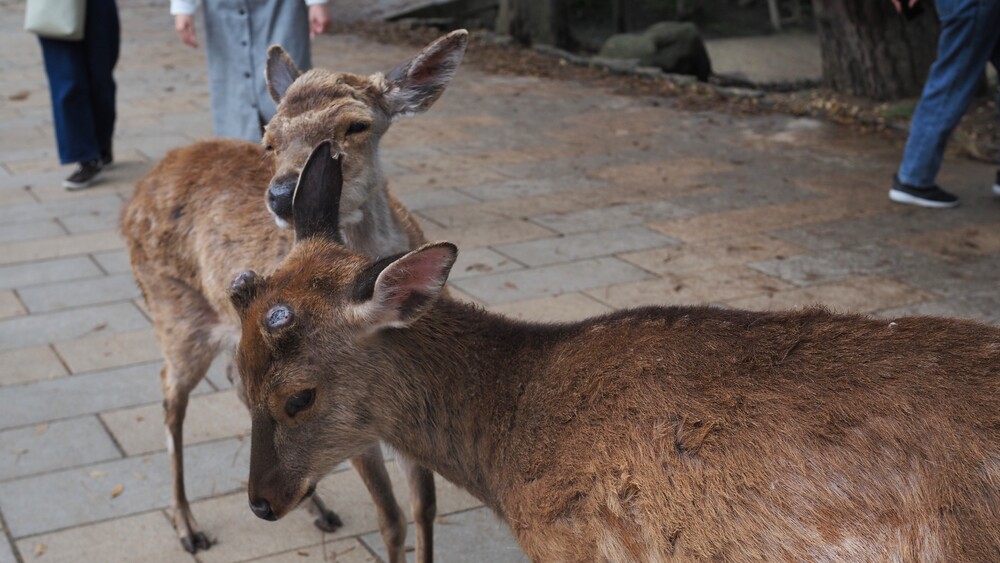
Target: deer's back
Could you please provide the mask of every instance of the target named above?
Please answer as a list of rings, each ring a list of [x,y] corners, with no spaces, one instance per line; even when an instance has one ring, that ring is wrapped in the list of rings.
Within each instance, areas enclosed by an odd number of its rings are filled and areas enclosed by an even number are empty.
[[[893,559],[998,560],[1000,556],[1000,329],[972,322],[929,318],[879,320],[815,310],[798,313],[751,313],[696,308],[644,310],[622,313],[572,328],[578,336],[554,345],[547,377],[527,387],[512,437],[518,462],[510,478],[524,485],[504,503],[513,522],[542,522],[578,539],[581,559],[595,552],[619,560],[655,560],[662,557],[782,560],[878,560]],[[524,535],[543,560],[566,558],[565,545],[546,545],[555,534]]]
[[[277,228],[264,203],[265,192],[272,175],[272,167],[258,145],[232,139],[201,142],[171,151],[137,185],[133,198],[122,207],[121,228],[127,243],[134,272],[148,299],[154,298],[145,286],[155,279],[167,279],[198,291],[219,311],[226,309],[228,285],[241,270],[254,269],[263,273],[272,271],[291,247],[291,234]]]

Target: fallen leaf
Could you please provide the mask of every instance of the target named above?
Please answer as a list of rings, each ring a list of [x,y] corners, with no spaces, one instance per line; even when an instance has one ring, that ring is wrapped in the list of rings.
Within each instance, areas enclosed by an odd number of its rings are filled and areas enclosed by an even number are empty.
[[[27,99],[30,95],[30,92],[26,90],[21,90],[9,96],[9,99],[13,101],[19,101]]]
[[[119,484],[115,486],[111,492],[111,498],[115,498],[122,494],[124,490],[124,486],[123,484]]]
[[[99,323],[93,327],[92,331],[96,332],[99,331],[106,329],[108,325],[107,323]]]
[[[48,423],[43,423],[36,426],[35,425],[34,432],[37,436],[38,435],[45,433],[48,429],[49,425]]]
[[[301,550],[296,552],[297,555],[303,557],[308,557],[309,555],[309,553],[305,551],[301,551]]]
[[[89,473],[90,477],[95,478],[100,478],[105,476],[107,474],[103,471],[98,470],[94,470]]]
[[[35,557],[39,557],[45,553],[48,547],[44,544],[36,544],[34,551]]]

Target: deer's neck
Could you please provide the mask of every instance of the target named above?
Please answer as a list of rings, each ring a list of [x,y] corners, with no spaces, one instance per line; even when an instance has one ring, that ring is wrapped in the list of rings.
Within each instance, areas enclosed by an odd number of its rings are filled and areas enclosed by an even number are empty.
[[[355,212],[351,214],[343,224],[343,232],[347,246],[356,252],[373,257],[382,257],[410,250],[409,240],[403,226],[392,212],[385,178],[379,173],[370,190],[370,195]]]
[[[383,335],[394,380],[385,396],[395,397],[381,435],[383,440],[419,463],[472,493],[498,513],[503,514],[503,483],[515,470],[520,438],[512,433],[527,389],[541,374],[553,341],[561,338],[563,330],[555,326],[519,323],[449,299],[442,299],[431,312],[407,329],[386,331]]]

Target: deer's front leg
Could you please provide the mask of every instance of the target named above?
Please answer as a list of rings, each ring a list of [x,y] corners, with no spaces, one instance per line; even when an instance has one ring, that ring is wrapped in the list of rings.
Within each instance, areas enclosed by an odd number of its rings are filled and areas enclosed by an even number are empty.
[[[436,492],[433,472],[402,457],[398,457],[399,463],[405,472],[408,482],[410,503],[415,525],[416,541],[416,563],[431,563],[433,559],[433,525],[436,514]]]
[[[167,445],[171,461],[173,480],[172,521],[179,538],[185,550],[193,554],[200,550],[206,550],[212,545],[208,536],[199,530],[192,514],[185,490],[183,459],[183,424],[191,388],[173,374],[168,371],[169,367],[164,367],[161,376],[164,383],[164,402]]]
[[[389,563],[405,563],[405,549],[406,521],[393,493],[392,487],[381,451],[380,447],[377,443],[362,455],[352,458],[351,462],[366,486],[374,502],[378,516],[380,533],[387,549]]]

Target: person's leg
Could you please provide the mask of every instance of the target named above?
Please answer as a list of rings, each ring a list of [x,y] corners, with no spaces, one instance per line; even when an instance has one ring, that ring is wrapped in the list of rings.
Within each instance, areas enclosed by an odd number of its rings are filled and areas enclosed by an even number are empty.
[[[992,64],[999,76],[1000,74],[1000,9],[997,9],[994,21],[994,25],[997,30],[996,42],[992,53],[991,60]],[[994,194],[1000,196],[1000,168],[998,168],[994,185],[992,189]],[[997,89],[997,105],[999,111],[1000,109],[1000,86]],[[998,119],[1000,119],[1000,114],[997,115]],[[998,159],[1000,159],[1000,154],[998,154]]]
[[[931,69],[920,101],[915,111],[898,176],[899,181],[914,187],[929,187],[934,186],[949,135],[958,123],[973,98],[978,81],[993,51],[997,27],[989,12],[995,12],[997,3],[989,0],[937,0],[942,21],[937,58]]]
[[[91,110],[89,79],[87,67],[86,50],[82,41],[63,41],[40,38],[46,72],[48,78],[59,157],[62,164],[92,161],[99,158],[100,146],[95,131],[94,119]]]
[[[268,46],[276,44],[282,46],[292,59],[299,70],[304,72],[312,68],[311,47],[309,34],[308,9],[303,1],[267,0],[256,4],[251,14],[252,32],[254,47],[251,52],[252,66],[255,74],[252,86],[262,123],[266,124],[276,114],[276,106],[270,96],[266,82],[265,71]]]
[[[86,23],[88,34],[86,41],[88,66],[90,71],[91,108],[94,118],[95,133],[104,160],[109,160],[116,116],[116,86],[113,76],[113,70],[118,60],[120,47],[120,29],[118,11],[114,0],[87,0],[87,19]]]

